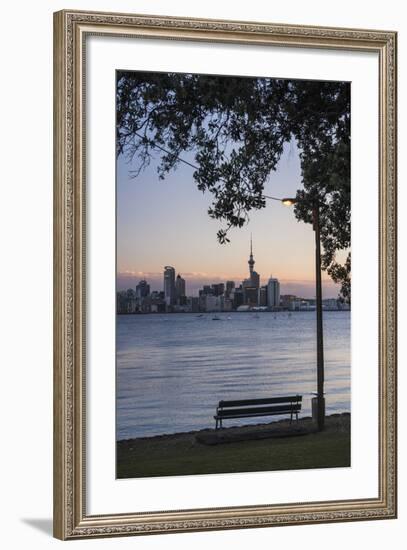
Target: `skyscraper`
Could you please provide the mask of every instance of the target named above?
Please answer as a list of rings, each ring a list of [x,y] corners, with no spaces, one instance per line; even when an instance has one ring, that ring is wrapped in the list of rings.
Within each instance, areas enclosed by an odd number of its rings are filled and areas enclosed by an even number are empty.
[[[146,280],[140,280],[137,286],[136,287],[136,297],[142,299],[140,298],[144,298],[150,294],[150,286],[147,282]]]
[[[261,286],[259,292],[259,306],[266,307],[267,307],[268,303],[267,302],[267,286]]]
[[[164,291],[165,301],[167,305],[173,305],[175,302],[175,269],[170,266],[164,266]]]
[[[267,286],[267,303],[268,307],[278,307],[280,303],[280,285],[279,280],[270,276]]]
[[[176,299],[178,303],[180,299],[185,296],[185,287],[186,287],[185,283],[185,279],[182,278],[180,274],[178,274],[175,283],[175,289]]]
[[[234,290],[235,288],[235,282],[233,281],[227,281],[226,284],[226,289],[225,293],[228,298]]]

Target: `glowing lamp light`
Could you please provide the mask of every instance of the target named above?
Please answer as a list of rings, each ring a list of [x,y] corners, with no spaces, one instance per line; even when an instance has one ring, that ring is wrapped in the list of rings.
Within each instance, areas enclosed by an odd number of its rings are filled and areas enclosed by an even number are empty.
[[[284,198],[280,200],[284,206],[292,206],[297,202],[295,198]]]

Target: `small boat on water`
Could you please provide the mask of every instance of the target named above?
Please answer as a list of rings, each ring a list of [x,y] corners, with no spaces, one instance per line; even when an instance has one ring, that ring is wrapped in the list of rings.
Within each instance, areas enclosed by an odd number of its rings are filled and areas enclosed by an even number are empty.
[[[203,314],[199,314],[195,316],[198,318],[202,318],[203,316]]]
[[[220,320],[222,319],[218,316],[216,314],[213,318],[212,316],[212,320]]]

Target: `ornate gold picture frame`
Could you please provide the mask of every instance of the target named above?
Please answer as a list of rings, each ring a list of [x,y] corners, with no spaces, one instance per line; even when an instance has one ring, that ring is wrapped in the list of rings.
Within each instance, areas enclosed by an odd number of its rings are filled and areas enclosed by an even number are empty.
[[[397,513],[396,458],[396,38],[396,32],[386,31],[314,27],[123,14],[72,11],[66,10],[54,14],[54,536],[63,539],[194,531],[395,518]],[[379,131],[378,136],[379,175],[377,204],[379,253],[378,270],[378,417],[378,491],[376,496],[368,498],[274,504],[264,503],[223,507],[216,506],[158,511],[116,512],[99,515],[89,514],[87,504],[87,399],[86,344],[88,327],[86,321],[86,251],[87,245],[86,222],[87,205],[86,198],[86,111],[85,107],[86,41],[90,36],[107,36],[120,38],[170,40],[184,43],[189,41],[252,46],[282,47],[375,53],[378,60]]]

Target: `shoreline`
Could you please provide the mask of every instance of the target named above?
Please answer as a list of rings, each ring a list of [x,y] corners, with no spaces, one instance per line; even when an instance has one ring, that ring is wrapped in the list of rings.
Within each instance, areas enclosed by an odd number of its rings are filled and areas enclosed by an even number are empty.
[[[204,428],[197,430],[191,430],[183,432],[166,433],[149,436],[133,437],[116,440],[116,444],[123,444],[133,442],[170,439],[174,439],[194,436],[196,437],[202,434],[214,432],[222,433],[231,432],[239,432],[243,433],[248,430],[258,430],[264,428],[269,428],[281,426],[285,428],[290,423],[286,418],[265,423],[252,424],[248,424],[236,426],[230,425],[217,430],[213,428]],[[325,417],[327,422],[331,419],[343,418],[351,417],[350,412],[344,412],[340,413],[333,413]],[[310,416],[307,416],[299,418],[298,423],[300,425],[312,423],[312,419]],[[293,421],[291,426],[295,427],[297,421]]]
[[[226,427],[218,430],[208,429],[138,438],[123,439],[116,442],[117,478],[170,476],[284,470],[319,468],[350,467],[350,434],[351,418],[350,413],[336,413],[326,417],[325,429],[319,433],[310,416],[300,418],[298,424],[294,421],[290,426],[289,420],[283,420],[262,424]]]
[[[234,310],[230,311],[226,310],[210,311],[201,312],[183,311],[161,312],[126,312],[128,313],[120,312],[116,312],[116,316],[143,315],[167,315],[182,314],[193,315],[197,316],[206,314],[211,315],[223,313],[231,314],[236,313],[243,314],[252,313],[274,313],[272,314],[281,313],[315,313],[316,309],[288,310],[290,309],[268,310],[259,310],[254,309],[250,310],[244,310],[240,311]],[[323,312],[333,312],[344,313],[342,312],[350,313],[352,309],[323,309]]]

